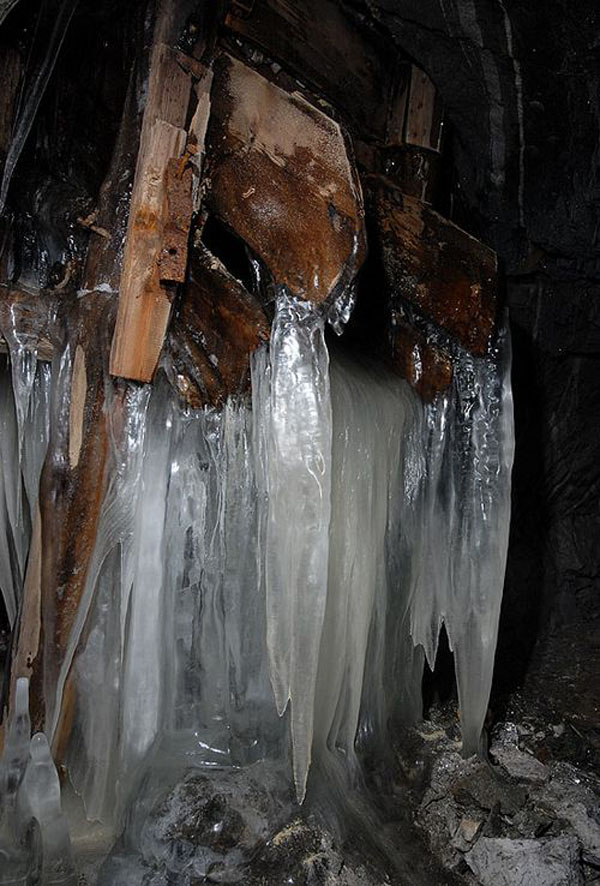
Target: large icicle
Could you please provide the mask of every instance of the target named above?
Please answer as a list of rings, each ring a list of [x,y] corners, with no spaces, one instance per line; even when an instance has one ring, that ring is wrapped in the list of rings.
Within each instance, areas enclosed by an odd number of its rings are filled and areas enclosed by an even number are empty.
[[[311,754],[315,688],[319,650],[327,593],[331,468],[331,414],[328,352],[324,341],[324,315],[311,304],[281,293],[278,299],[270,346],[270,372],[256,359],[253,366],[254,408],[263,419],[265,430],[265,474],[268,509],[265,550],[266,576],[267,635],[273,689],[280,716],[291,700],[291,724],[296,790],[300,800],[304,797]]]
[[[441,628],[444,623],[455,658],[465,754],[478,751],[490,692],[505,569],[510,515],[510,481],[514,444],[512,398],[510,383],[510,343],[508,331],[503,330],[493,356],[478,359],[464,353],[457,360],[452,390],[424,409],[422,423],[413,436],[406,474],[406,503],[402,537],[402,567],[408,583],[408,617],[413,644],[421,646],[433,668]]]
[[[352,362],[346,358],[337,357],[331,361],[331,384],[333,425],[332,502],[327,609],[320,651],[315,730],[316,746],[340,751],[352,761],[359,718],[370,633],[376,605],[385,600],[388,593],[387,553],[390,529],[397,511],[397,501],[401,493],[401,473],[404,439],[414,417],[415,396],[407,384],[379,367]],[[378,667],[376,693],[381,693],[382,674]],[[383,639],[375,636],[371,642],[383,649]]]

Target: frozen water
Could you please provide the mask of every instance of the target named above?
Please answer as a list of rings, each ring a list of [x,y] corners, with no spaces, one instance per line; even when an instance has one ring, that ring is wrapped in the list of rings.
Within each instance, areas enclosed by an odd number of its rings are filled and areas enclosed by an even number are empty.
[[[406,383],[379,368],[340,357],[331,363],[331,380],[333,427],[332,496],[327,607],[320,651],[316,704],[315,733],[317,743],[342,752],[347,757],[354,758],[354,744],[359,720],[370,633],[376,608],[386,601],[389,592],[387,550],[390,529],[395,525],[395,501],[401,496],[404,441],[415,417],[415,396]],[[381,674],[377,674],[377,691],[381,692]],[[383,638],[373,639],[380,647]]]
[[[512,398],[510,383],[510,340],[506,328],[500,335],[495,352],[487,358],[475,358],[465,353],[457,360],[452,388],[422,410],[421,420],[411,435],[405,473],[404,519],[400,535],[400,571],[407,585],[406,619],[413,646],[422,648],[431,667],[434,663],[442,624],[446,627],[456,666],[464,750],[467,754],[478,752],[489,698],[504,577],[510,515],[510,481],[514,442]],[[420,681],[419,651],[413,658],[413,680]],[[410,662],[411,652],[404,648],[405,661]],[[409,719],[420,712],[414,710],[406,712]],[[406,632],[399,646],[406,643]]]
[[[35,357],[11,342],[11,372],[0,370],[0,586],[10,624],[14,624],[21,595],[32,526],[37,503],[39,479],[48,441],[51,372],[49,364],[36,364]]]
[[[61,810],[61,795],[58,774],[52,758],[46,737],[43,733],[37,733],[31,738],[30,749],[30,759],[20,788],[18,797],[19,815],[24,823],[33,818],[39,829],[41,840],[41,882],[46,886],[76,886],[77,878],[72,858],[68,824]]]
[[[58,776],[45,735],[39,732],[31,738],[28,680],[20,677],[16,682],[13,710],[8,726],[4,750],[0,763],[0,883],[27,885],[38,881],[47,886],[76,886],[77,880],[72,859],[68,826],[61,810],[61,794]]]
[[[254,362],[254,407],[264,423],[263,470],[264,492],[267,505],[265,552],[267,635],[272,684],[279,713],[283,714],[290,700],[294,775],[299,800],[304,796],[311,755],[315,684],[327,593],[329,530],[331,507],[331,409],[329,383],[329,360],[324,338],[324,316],[315,306],[282,293],[278,298],[271,339],[269,367]]]
[[[57,723],[59,703],[69,672],[75,677],[78,701],[68,764],[75,787],[83,794],[88,816],[115,822],[133,800],[142,816],[147,773],[174,759],[173,770],[232,771],[269,759],[283,771],[289,766],[286,730],[291,733],[293,779],[299,801],[304,797],[312,757],[319,760],[317,774],[358,772],[359,755],[369,742],[385,744],[389,719],[420,716],[423,661],[434,663],[441,626],[445,624],[455,655],[465,752],[478,750],[490,687],[507,544],[513,435],[508,334],[501,334],[495,354],[482,360],[459,354],[452,389],[425,406],[408,385],[377,366],[335,354],[330,362],[324,338],[324,314],[283,294],[278,301],[271,345],[254,355],[252,366],[253,406],[232,399],[221,409],[183,410],[162,377],[152,387],[107,381],[107,412],[111,442],[109,478],[85,590],[50,709]],[[0,509],[8,543],[0,552],[0,577],[9,574],[16,612],[20,575],[11,528],[25,533],[21,542],[26,555],[29,523],[47,438],[50,370],[38,367],[23,414],[22,458],[19,462],[19,424],[11,380],[0,377],[0,394],[11,408],[3,411],[0,445],[11,457],[3,464]],[[57,798],[46,744],[38,737],[26,781],[31,815],[42,819]],[[45,855],[65,842],[59,813]],[[23,515],[17,519],[15,475],[22,495]],[[25,858],[4,839],[19,864]]]

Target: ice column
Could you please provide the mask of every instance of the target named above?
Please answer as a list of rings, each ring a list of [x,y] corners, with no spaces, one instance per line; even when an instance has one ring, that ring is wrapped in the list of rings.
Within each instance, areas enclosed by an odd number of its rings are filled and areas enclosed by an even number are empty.
[[[328,354],[324,338],[324,315],[311,303],[298,300],[284,293],[278,298],[272,332],[268,366],[259,356],[253,363],[254,408],[263,421],[263,440],[259,447],[264,460],[258,471],[263,477],[267,506],[265,552],[267,639],[272,684],[279,713],[283,714],[290,700],[294,777],[299,800],[304,797],[311,756],[316,675],[327,593],[331,471],[331,414]]]

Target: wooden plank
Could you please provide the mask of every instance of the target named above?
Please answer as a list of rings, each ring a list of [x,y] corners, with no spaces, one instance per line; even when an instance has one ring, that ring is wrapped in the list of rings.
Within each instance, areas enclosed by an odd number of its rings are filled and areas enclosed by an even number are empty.
[[[255,44],[302,82],[324,95],[342,114],[350,126],[364,136],[385,137],[388,107],[394,76],[394,47],[380,35],[354,23],[333,0],[304,0],[300,3],[283,0],[256,0],[251,9],[241,10],[239,4],[231,4],[225,23],[234,33]]]
[[[167,172],[169,161],[182,156],[187,140],[185,127],[192,84],[191,74],[181,68],[175,52],[163,44],[158,44],[153,50],[149,79],[148,97],[145,109],[129,217],[120,288],[119,306],[111,353],[110,374],[147,382],[153,377],[164,341],[171,309],[171,293],[168,286],[163,285],[160,278],[159,259],[163,243],[164,229],[169,217],[169,199],[167,193]],[[168,248],[181,249],[180,238],[177,246]]]
[[[349,157],[341,127],[298,94],[290,95],[241,62],[223,54],[215,61],[212,112],[207,138],[207,202],[211,210],[248,245],[269,269],[276,284],[285,286],[296,296],[320,303],[344,289],[354,278],[365,254],[365,236],[361,188],[356,171]]]
[[[441,127],[442,123],[441,106],[435,86],[426,73],[421,69],[413,65],[412,67],[406,115],[405,141],[410,144],[439,151],[441,142]]]
[[[250,385],[250,354],[269,338],[270,326],[262,306],[225,268],[226,267],[199,242],[192,251],[189,280],[182,300],[174,315],[169,334],[168,351],[173,383],[183,397],[194,409],[207,404],[221,406],[228,397],[246,392]]]
[[[481,355],[486,353],[494,327],[497,295],[497,259],[493,251],[415,198],[405,195],[373,176],[369,181],[369,206],[373,217],[376,234],[371,246],[379,252],[390,297],[409,302],[474,354]]]

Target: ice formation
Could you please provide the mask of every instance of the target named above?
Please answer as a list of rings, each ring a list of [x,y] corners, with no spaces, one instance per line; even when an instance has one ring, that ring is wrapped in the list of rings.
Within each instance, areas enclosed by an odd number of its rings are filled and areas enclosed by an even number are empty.
[[[15,337],[11,342],[11,371],[0,369],[0,586],[10,625],[14,625],[21,595],[32,526],[36,510],[39,480],[48,441],[49,425],[49,405],[51,374],[49,363],[37,363],[35,355],[19,345]]]
[[[272,683],[278,711],[281,716],[290,701],[294,775],[299,798],[304,796],[311,755],[315,691],[321,636],[327,598],[331,501],[331,403],[329,379],[329,359],[324,336],[325,317],[314,305],[281,293],[278,300],[272,334],[268,366],[258,357],[253,370],[254,386],[254,408],[263,425],[262,466],[264,499],[267,503],[264,555],[267,618],[266,624]]]
[[[485,359],[457,353],[453,386],[426,406],[406,383],[375,364],[326,350],[323,313],[314,307],[280,295],[270,345],[255,354],[252,364],[252,402],[231,399],[222,409],[183,410],[164,378],[147,387],[107,381],[107,411],[112,446],[108,485],[82,603],[50,709],[52,737],[67,676],[75,674],[77,713],[68,759],[71,776],[91,818],[116,820],[139,793],[148,769],[220,771],[265,762],[291,768],[298,801],[304,798],[311,757],[357,772],[361,753],[371,743],[385,743],[389,721],[421,716],[420,684],[425,660],[434,663],[441,626],[445,625],[455,657],[465,752],[478,751],[490,688],[507,545],[513,434],[508,334],[501,332],[495,352]],[[34,375],[13,363],[13,384],[0,376],[1,395],[11,407],[2,411],[2,535],[10,544],[0,549],[0,580],[9,611],[16,612],[39,473],[47,439],[49,370],[40,364]],[[27,814],[40,822],[45,858],[57,860],[52,847],[66,845],[65,827],[58,823],[44,844],[43,823],[57,804],[57,787],[45,739],[35,736],[32,748],[11,736],[30,727],[16,717],[7,744],[12,782],[3,774],[3,809],[14,802],[16,782],[27,797]]]
[[[25,885],[39,881],[44,886],[76,886],[77,878],[72,857],[68,825],[61,809],[61,794],[58,774],[52,758],[46,737],[42,732],[32,736],[29,713],[28,681],[24,677],[16,680],[15,697],[12,717],[8,725],[3,754],[0,760],[0,883]]]

